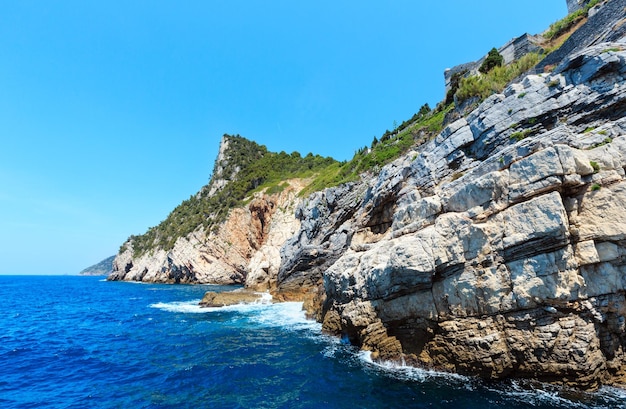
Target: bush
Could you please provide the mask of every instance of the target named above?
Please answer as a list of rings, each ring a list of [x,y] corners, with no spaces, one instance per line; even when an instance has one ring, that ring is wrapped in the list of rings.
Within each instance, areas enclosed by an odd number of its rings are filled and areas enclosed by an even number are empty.
[[[479,69],[479,72],[486,74],[494,68],[498,66],[502,66],[504,62],[504,58],[502,56],[494,46],[489,52],[487,56]]]
[[[532,131],[528,129],[527,129],[523,131],[516,132],[510,135],[510,139],[512,139],[518,141],[522,140],[526,138],[530,135]]]

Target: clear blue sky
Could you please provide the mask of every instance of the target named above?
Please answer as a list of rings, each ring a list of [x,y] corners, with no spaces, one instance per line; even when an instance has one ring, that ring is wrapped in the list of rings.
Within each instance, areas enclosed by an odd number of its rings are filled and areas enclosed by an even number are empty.
[[[524,32],[538,33],[566,14],[566,0],[486,1],[286,1],[267,0],[139,1],[21,1],[0,0],[0,274],[72,274],[113,254],[130,234],[139,234],[164,219],[173,208],[208,182],[222,133],[240,134],[275,151],[312,152],[342,160],[351,158],[355,150],[414,114],[425,101],[434,107],[444,94],[443,69],[476,59]]]

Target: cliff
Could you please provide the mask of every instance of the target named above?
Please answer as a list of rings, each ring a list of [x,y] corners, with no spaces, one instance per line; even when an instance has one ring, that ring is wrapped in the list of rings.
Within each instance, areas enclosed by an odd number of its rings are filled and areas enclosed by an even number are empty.
[[[202,213],[216,223],[199,225],[167,248],[164,234],[152,236],[150,251],[135,248],[143,239],[131,238],[116,258],[114,279],[184,282],[245,283],[248,287],[270,289],[276,300],[304,300],[307,312],[323,324],[323,330],[346,338],[381,361],[394,361],[491,379],[530,378],[593,390],[603,384],[626,385],[626,225],[623,218],[626,207],[626,37],[622,28],[626,13],[626,0],[610,0],[578,30],[586,34],[583,45],[570,42],[544,59],[554,62],[513,81],[507,87],[473,106],[477,108],[431,135],[422,128],[409,127],[384,143],[399,145],[411,140],[410,149],[382,168],[375,166],[351,181],[301,198],[297,194],[309,181],[294,177],[279,195],[266,188],[248,193],[248,200],[228,209],[226,218],[217,220],[212,212]],[[209,200],[246,174],[247,166],[233,166],[227,140],[222,142],[213,181],[197,196]],[[364,164],[367,151],[354,155]],[[429,115],[429,119],[446,114],[446,109]]]

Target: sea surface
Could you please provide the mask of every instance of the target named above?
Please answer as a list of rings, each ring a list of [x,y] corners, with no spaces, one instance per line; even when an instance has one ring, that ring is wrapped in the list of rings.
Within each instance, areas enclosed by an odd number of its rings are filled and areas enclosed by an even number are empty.
[[[242,305],[231,307],[202,309],[196,305],[206,290],[227,291],[233,288],[210,286],[161,285],[107,282],[100,277],[54,276],[0,276],[0,408],[376,408],[626,408],[626,391],[607,387],[594,394],[584,394],[540,384],[517,382],[488,383],[471,378],[402,367],[373,364],[365,354],[333,337],[323,335],[319,324],[305,319],[300,303]]]

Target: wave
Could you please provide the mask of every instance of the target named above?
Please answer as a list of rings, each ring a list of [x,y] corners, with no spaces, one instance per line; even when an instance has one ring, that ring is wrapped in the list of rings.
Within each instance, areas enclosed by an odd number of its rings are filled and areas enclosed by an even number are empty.
[[[199,305],[200,299],[184,301],[166,302],[162,302],[150,304],[149,307],[158,309],[169,312],[181,313],[208,314],[218,312],[237,312],[252,323],[264,327],[279,327],[290,330],[311,330],[318,334],[321,332],[321,324],[313,320],[307,318],[302,306],[303,302],[294,302],[272,303],[272,296],[268,293],[263,293],[259,301],[252,303],[243,303],[220,307],[202,307]]]
[[[422,383],[432,381],[459,389],[464,389],[472,393],[488,391],[503,402],[508,401],[515,405],[520,404],[529,405],[529,407],[544,407],[584,409],[609,409],[619,407],[625,407],[626,399],[626,391],[617,388],[605,387],[594,393],[587,393],[555,385],[542,383],[536,381],[514,380],[497,382],[494,384],[486,383],[477,378],[451,373],[419,368],[391,362],[376,362],[371,359],[371,351],[359,351],[354,353],[365,367],[395,379]]]
[[[389,376],[403,380],[409,380],[421,382],[433,379],[444,378],[449,381],[453,381],[467,385],[470,378],[462,375],[446,372],[431,370],[408,365],[401,363],[387,361],[379,362],[372,360],[370,351],[359,351],[357,355],[359,359],[364,365],[368,367],[384,373]]]
[[[521,402],[533,406],[542,406],[574,408],[587,409],[591,408],[598,409],[610,409],[618,407],[623,407],[626,402],[626,393],[622,390],[616,388],[604,387],[596,392],[587,392],[569,389],[570,388],[534,381],[516,380],[512,380],[508,382],[499,384],[499,388],[494,389],[490,387],[485,388],[492,392],[501,394],[514,401]]]
[[[311,319],[308,319],[302,307],[303,302],[284,302],[267,305],[265,308],[258,309],[257,313],[249,319],[256,324],[267,327],[280,327],[292,330],[311,330],[317,333],[321,332],[321,324]]]

